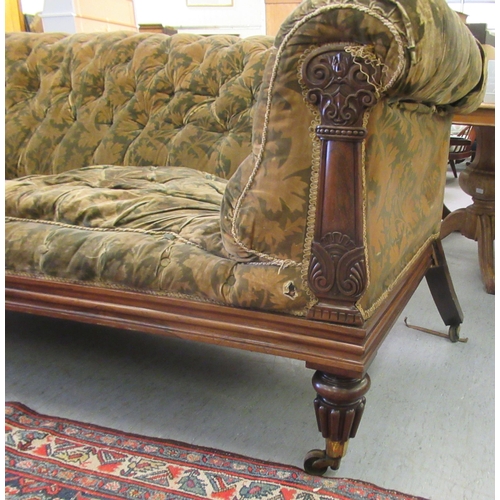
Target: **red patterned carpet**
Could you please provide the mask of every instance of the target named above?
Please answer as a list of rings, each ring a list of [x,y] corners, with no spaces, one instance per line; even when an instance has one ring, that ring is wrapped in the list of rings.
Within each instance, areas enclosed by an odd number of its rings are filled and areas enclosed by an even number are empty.
[[[77,422],[41,415],[18,403],[7,403],[6,408],[6,457],[5,498],[31,500],[68,500],[133,499],[156,500],[195,499],[239,500],[247,499],[270,500],[326,500],[331,499],[418,500],[414,497],[380,488],[371,484],[345,479],[313,477],[296,468],[259,461],[214,450],[199,448],[176,442],[137,436]]]

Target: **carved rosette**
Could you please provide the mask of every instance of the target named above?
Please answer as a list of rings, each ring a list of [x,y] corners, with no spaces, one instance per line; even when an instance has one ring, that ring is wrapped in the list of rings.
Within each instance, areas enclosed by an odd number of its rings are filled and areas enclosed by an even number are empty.
[[[319,110],[321,122],[316,128],[316,135],[321,141],[321,152],[318,179],[318,191],[315,224],[308,278],[310,288],[318,299],[318,303],[309,312],[308,317],[325,321],[360,325],[364,321],[355,304],[367,287],[367,272],[363,236],[363,196],[362,171],[363,165],[361,144],[366,135],[363,123],[366,110],[377,103],[378,97],[377,88],[381,78],[381,66],[366,47],[355,47],[335,44],[320,47],[314,50],[305,58],[302,68],[302,80],[308,89],[305,99]],[[360,57],[352,54],[363,54],[367,57]]]

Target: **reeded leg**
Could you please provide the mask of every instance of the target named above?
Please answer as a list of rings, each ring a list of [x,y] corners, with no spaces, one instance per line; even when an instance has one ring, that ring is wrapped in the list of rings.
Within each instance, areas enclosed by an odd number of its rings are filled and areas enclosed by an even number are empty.
[[[326,450],[313,450],[307,454],[304,463],[304,469],[309,473],[317,475],[323,475],[329,467],[335,470],[339,468],[342,457],[346,454],[349,439],[355,437],[365,406],[365,395],[370,386],[370,380],[367,374],[362,379],[343,378],[317,370],[313,377],[313,385],[317,393],[314,403],[319,430],[326,441]]]
[[[463,314],[454,288],[446,261],[441,241],[437,240],[434,244],[434,263],[429,269],[426,274],[426,279],[432,295],[441,316],[445,324],[450,327],[449,332],[450,341],[457,342],[459,338],[459,330],[460,326],[463,321]]]

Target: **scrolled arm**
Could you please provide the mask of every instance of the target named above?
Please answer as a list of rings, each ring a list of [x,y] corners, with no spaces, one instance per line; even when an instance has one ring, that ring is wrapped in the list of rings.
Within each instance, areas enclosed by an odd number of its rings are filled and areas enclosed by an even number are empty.
[[[384,67],[379,90],[394,99],[417,102],[440,107],[463,113],[467,113],[478,107],[482,101],[485,83],[484,78],[485,57],[480,46],[456,13],[450,9],[444,0],[306,0],[287,18],[276,38],[276,47],[295,45],[300,52],[299,46],[319,46],[331,43],[357,44],[372,48],[375,59]]]

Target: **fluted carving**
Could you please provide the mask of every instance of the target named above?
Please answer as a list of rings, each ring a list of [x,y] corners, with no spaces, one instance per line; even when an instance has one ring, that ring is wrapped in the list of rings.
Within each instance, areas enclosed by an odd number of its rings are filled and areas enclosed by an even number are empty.
[[[313,377],[313,384],[318,394],[314,402],[319,430],[324,438],[334,442],[344,443],[355,436],[365,407],[366,400],[364,396],[370,387],[370,380],[368,375],[360,379],[345,379],[317,371]]]

